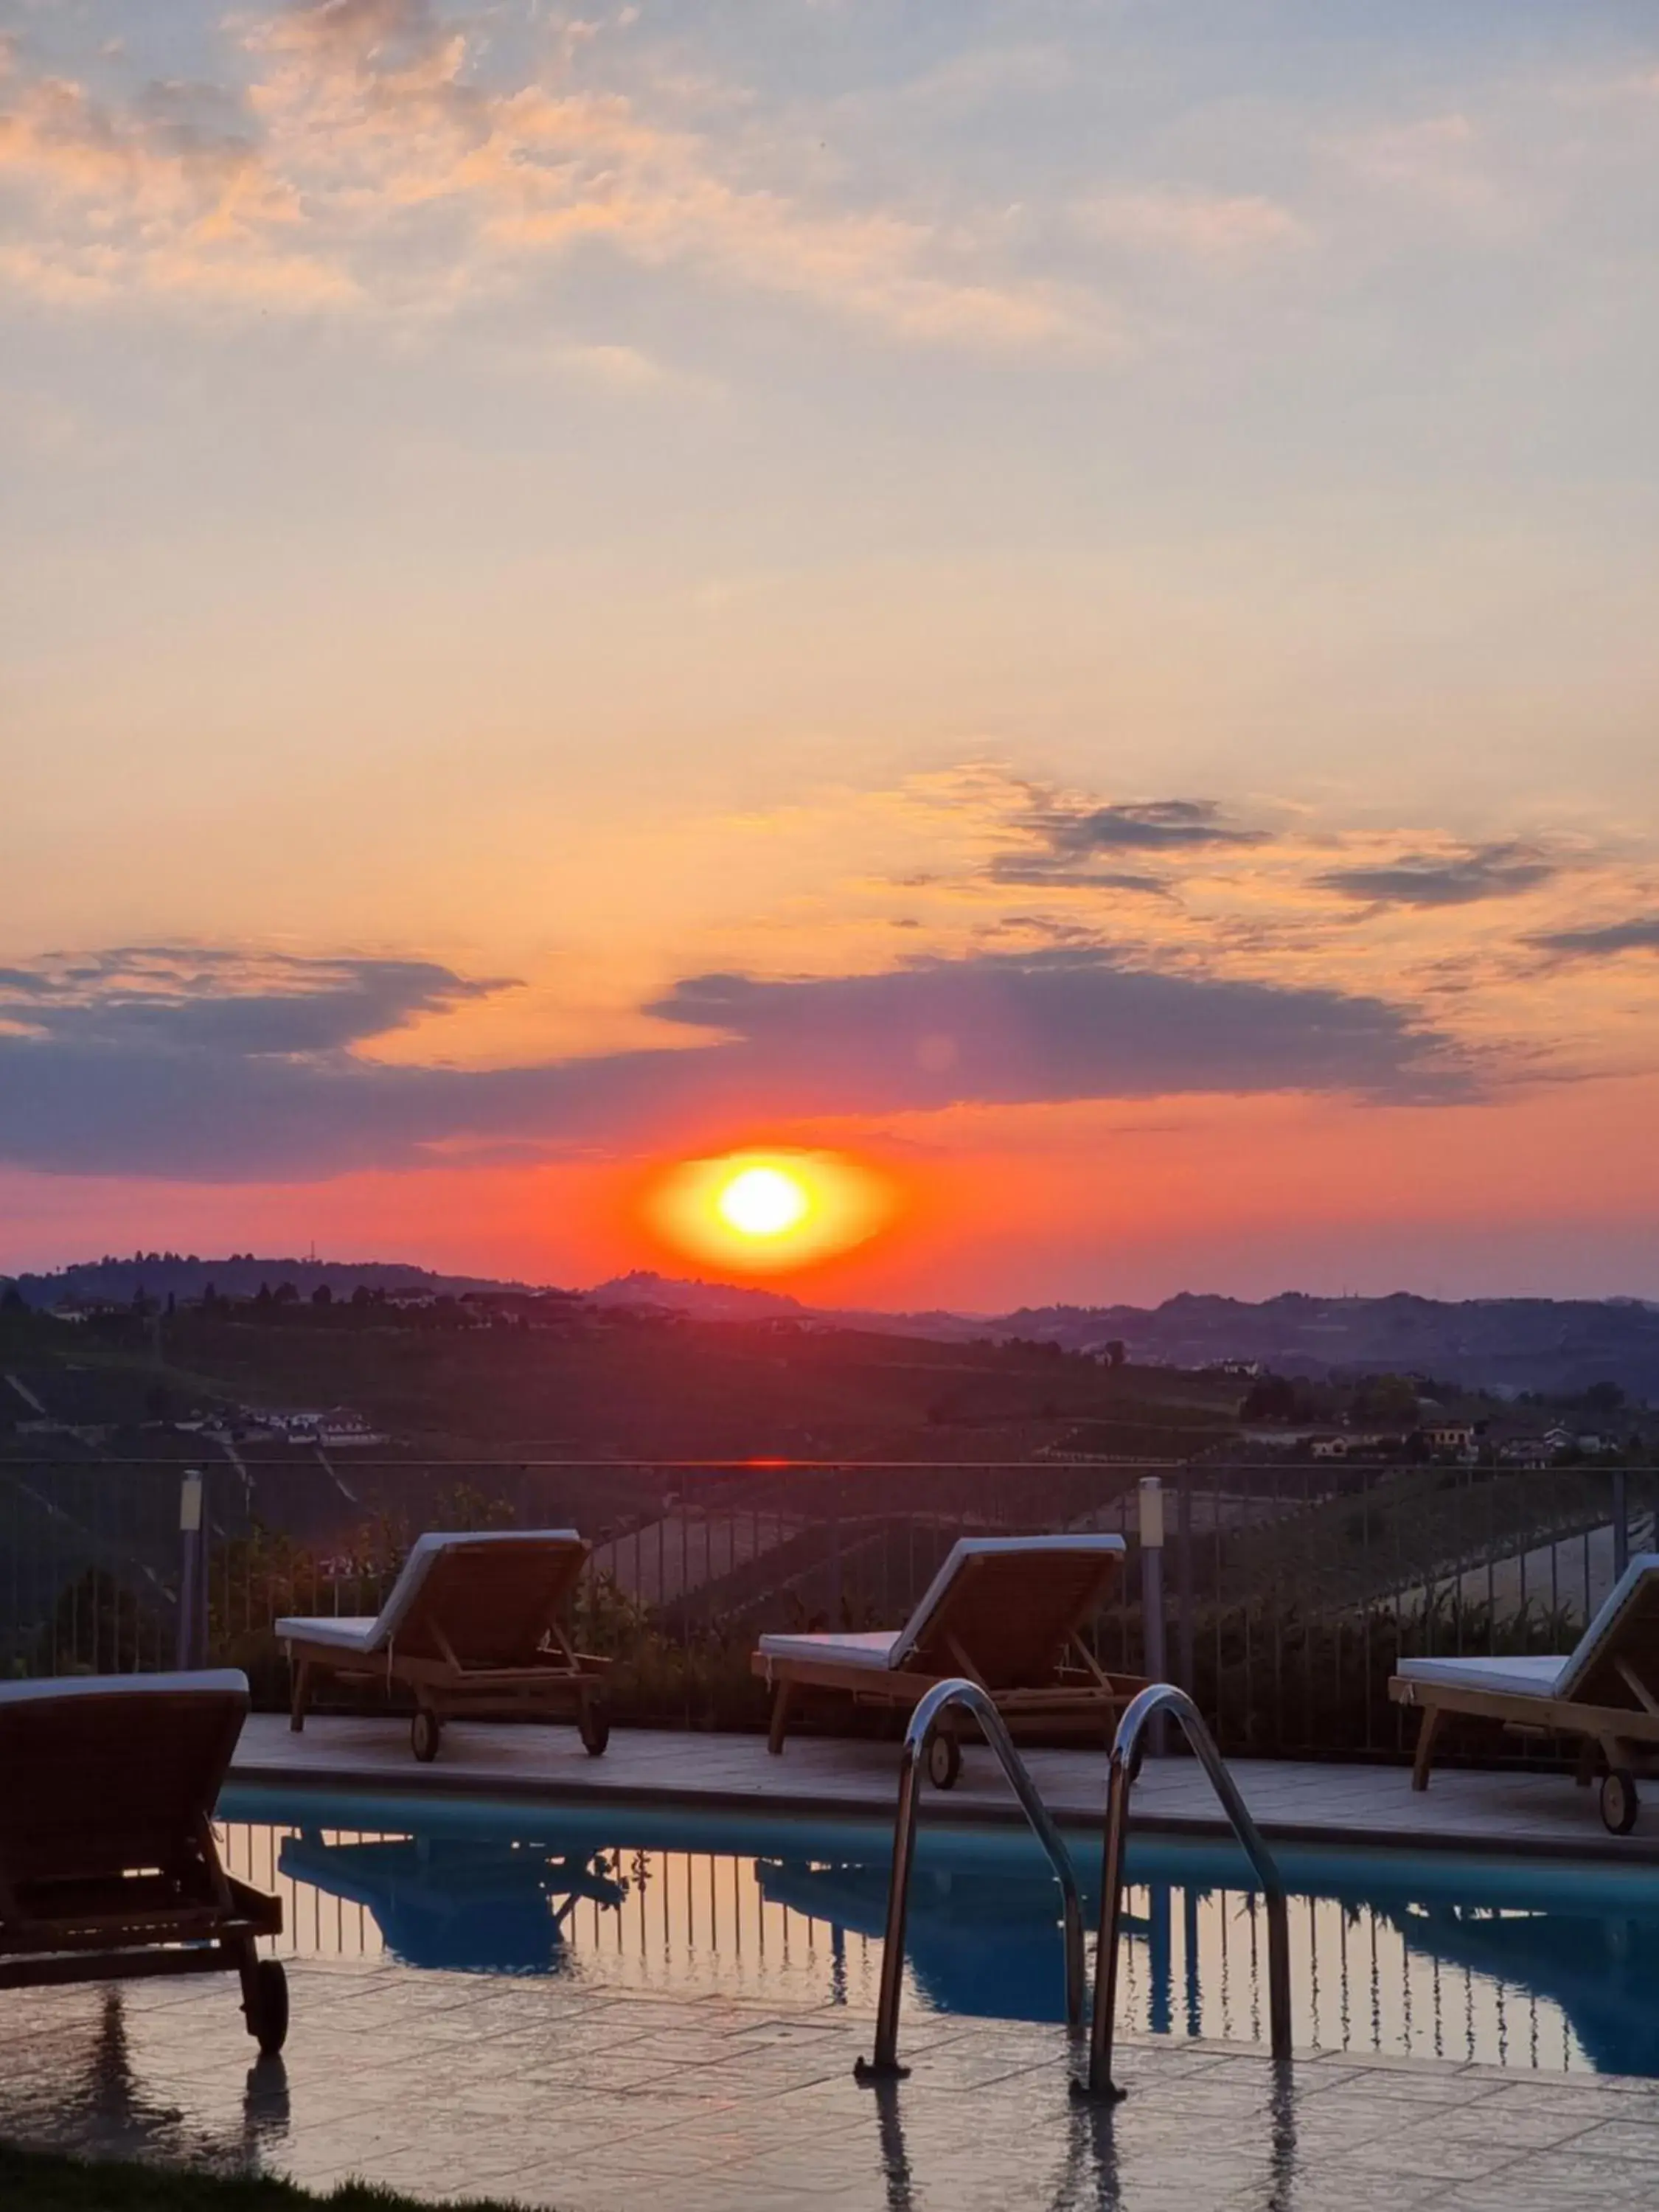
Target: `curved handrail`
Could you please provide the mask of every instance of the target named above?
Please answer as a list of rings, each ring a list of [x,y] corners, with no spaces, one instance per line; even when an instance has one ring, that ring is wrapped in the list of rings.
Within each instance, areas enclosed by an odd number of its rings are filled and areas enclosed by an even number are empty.
[[[1175,1685],[1158,1682],[1142,1690],[1125,1709],[1115,1732],[1110,1759],[1087,2094],[1114,2098],[1121,2094],[1110,2080],[1123,1871],[1130,1791],[1139,1770],[1143,1732],[1155,1715],[1173,1712],[1225,1810],[1264,1895],[1267,1917],[1271,2050],[1275,2061],[1289,2060],[1291,2046],[1288,1918],[1285,1891],[1271,1854],[1192,1698]]]
[[[902,1994],[909,1881],[915,1850],[918,1766],[940,1717],[948,1707],[960,1704],[975,1715],[1049,1860],[1064,1899],[1067,2020],[1076,2027],[1083,2010],[1084,1952],[1080,1896],[1074,1870],[1061,1835],[1037,1793],[989,1692],[965,1677],[938,1682],[917,1704],[908,1723],[902,1749],[894,1850],[884,1947],[874,2057],[856,2063],[857,2077],[866,2081],[902,2078],[908,2070],[897,2065],[896,2051],[898,2015]]]

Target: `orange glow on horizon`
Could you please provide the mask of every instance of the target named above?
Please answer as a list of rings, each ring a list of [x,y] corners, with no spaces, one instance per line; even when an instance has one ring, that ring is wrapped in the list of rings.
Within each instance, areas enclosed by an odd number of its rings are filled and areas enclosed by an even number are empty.
[[[888,1224],[896,1210],[896,1194],[887,1177],[848,1157],[829,1152],[756,1151],[681,1162],[654,1179],[643,1194],[642,1211],[651,1228],[677,1251],[726,1269],[757,1273],[808,1267],[864,1243]]]

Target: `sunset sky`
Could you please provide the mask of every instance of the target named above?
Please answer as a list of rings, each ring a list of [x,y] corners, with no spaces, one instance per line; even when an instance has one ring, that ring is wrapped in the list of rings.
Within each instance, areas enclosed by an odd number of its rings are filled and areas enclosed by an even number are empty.
[[[640,1194],[673,1162],[749,1146],[846,1152],[902,1196],[878,1235],[793,1285],[836,1301],[976,1307],[1282,1289],[1659,1295],[1659,15],[1610,0],[639,0],[639,4],[0,1],[0,1271],[139,1248],[319,1251],[577,1284],[665,1258]]]

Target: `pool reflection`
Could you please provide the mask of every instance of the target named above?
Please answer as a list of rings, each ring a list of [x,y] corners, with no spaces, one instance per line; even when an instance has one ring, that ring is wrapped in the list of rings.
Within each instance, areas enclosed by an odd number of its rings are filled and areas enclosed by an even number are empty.
[[[1502,1911],[1480,1905],[1437,1902],[1386,1908],[1410,1951],[1440,1965],[1524,1986],[1534,1999],[1547,2000],[1561,2012],[1595,2071],[1659,2076],[1659,1920],[1635,1918],[1620,1911],[1597,1916],[1566,1911]]]
[[[612,1875],[612,1855],[601,1850],[562,1855],[537,1842],[443,1834],[382,1838],[331,1838],[315,1830],[284,1837],[276,1863],[279,1874],[337,1899],[362,1905],[372,1915],[389,1953],[406,1965],[429,1969],[528,1975],[557,1973],[568,1966],[565,1925],[580,1899],[612,1909],[621,1905],[628,1888]]]
[[[836,1834],[793,1832],[787,1850],[753,1830],[721,1850],[634,1840],[623,1810],[520,1814],[474,1808],[430,1829],[399,1832],[239,1824],[227,1831],[230,1862],[245,1877],[286,1887],[289,1951],[316,1957],[389,1954],[415,1969],[527,1976],[571,1975],[621,1988],[874,2010],[889,1869],[878,1844],[852,1854]],[[1413,1869],[1409,1889],[1380,1861],[1371,1880],[1306,1880],[1291,1900],[1295,2037],[1301,2046],[1473,2059],[1515,2066],[1659,2075],[1659,1887],[1605,1885],[1592,1869],[1441,1865]],[[1065,2014],[1058,1891],[1042,1863],[998,1836],[924,1837],[909,1906],[908,2018],[929,2014],[1059,2024]],[[1259,2041],[1264,2033],[1265,1921],[1254,1893],[1194,1875],[1225,1863],[1146,1850],[1134,1865],[1120,1990],[1125,2025],[1172,2034]],[[1079,1850],[1087,1916],[1097,1909],[1092,1869]]]
[[[1063,2022],[1065,2018],[1064,1963],[1056,1885],[1046,1875],[1027,1880],[1002,1870],[918,1866],[912,1878],[906,1949],[918,1996],[935,2010],[963,2016]],[[888,1893],[887,1864],[760,1859],[756,1866],[763,1898],[842,1931],[878,1940],[884,1932]],[[1131,1933],[1147,1934],[1147,1923],[1132,1917],[1126,1924]],[[1085,1906],[1092,1914],[1095,1901],[1085,1890]]]

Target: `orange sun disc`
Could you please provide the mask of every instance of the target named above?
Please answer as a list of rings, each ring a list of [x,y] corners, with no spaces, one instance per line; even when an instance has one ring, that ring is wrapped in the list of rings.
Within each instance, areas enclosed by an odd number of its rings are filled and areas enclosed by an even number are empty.
[[[720,1216],[731,1228],[749,1237],[773,1237],[785,1235],[798,1227],[811,1210],[811,1193],[799,1176],[787,1168],[769,1164],[743,1167],[720,1187],[715,1203]]]
[[[683,1254],[726,1269],[757,1272],[806,1267],[864,1242],[883,1227],[894,1211],[894,1194],[884,1176],[835,1152],[779,1151],[736,1153],[679,1163],[658,1178],[646,1194],[645,1211],[655,1231]]]

